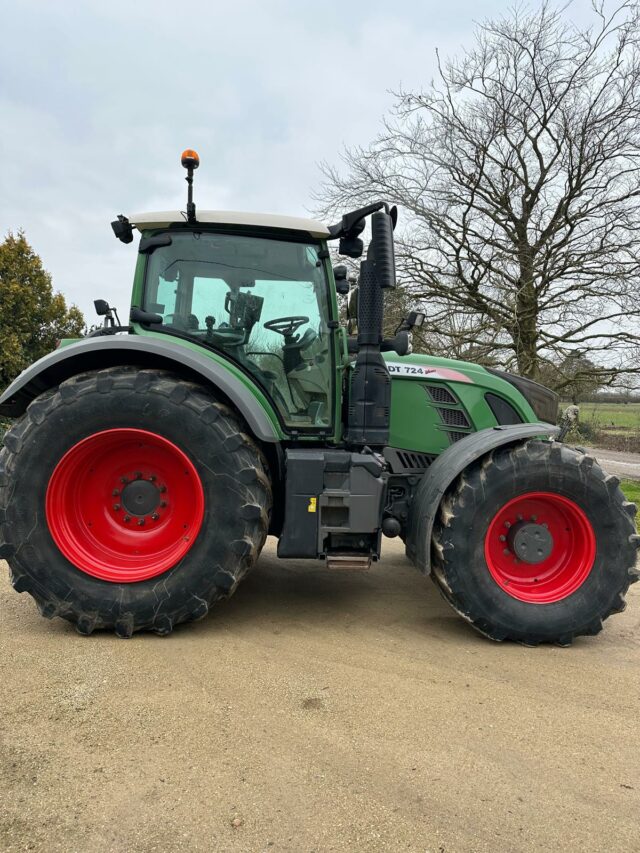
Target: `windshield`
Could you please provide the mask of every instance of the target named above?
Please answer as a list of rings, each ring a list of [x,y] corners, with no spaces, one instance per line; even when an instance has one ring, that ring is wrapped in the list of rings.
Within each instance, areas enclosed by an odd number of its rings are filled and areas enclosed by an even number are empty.
[[[144,302],[145,310],[162,315],[163,328],[224,351],[227,356],[254,374],[270,395],[288,425],[299,427],[329,426],[331,417],[332,370],[327,322],[329,315],[327,283],[318,245],[242,236],[199,232],[172,233],[172,245],[157,248],[150,256],[147,266]]]

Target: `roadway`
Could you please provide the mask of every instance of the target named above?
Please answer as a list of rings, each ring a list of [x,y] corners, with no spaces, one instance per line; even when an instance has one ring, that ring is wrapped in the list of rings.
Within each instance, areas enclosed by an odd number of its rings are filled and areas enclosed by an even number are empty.
[[[31,599],[10,589],[4,566],[0,571],[0,849],[6,853],[102,850],[106,853],[194,851],[287,851],[297,853],[404,851],[454,853],[606,850],[610,853],[640,849],[640,765],[637,733],[640,698],[640,583],[631,589],[628,611],[609,620],[600,636],[580,639],[568,649],[490,643],[472,631],[410,565],[397,543],[387,541],[383,560],[367,574],[330,574],[315,563],[277,560],[270,542],[255,571],[230,602],[202,622],[180,628],[167,639],[145,634],[124,642],[108,634],[82,638],[66,622],[41,619]]]

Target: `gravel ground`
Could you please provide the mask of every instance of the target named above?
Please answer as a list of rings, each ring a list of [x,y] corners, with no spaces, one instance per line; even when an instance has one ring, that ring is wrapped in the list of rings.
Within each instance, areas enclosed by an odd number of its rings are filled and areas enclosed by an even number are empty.
[[[16,595],[0,571],[0,850],[5,851],[137,851],[431,851],[640,851],[640,760],[637,731],[640,702],[640,583],[631,589],[627,612],[610,620],[599,637],[579,639],[570,649],[494,645],[473,633],[410,566],[398,545],[386,547],[385,559],[368,574],[329,574],[313,563],[277,561],[271,545],[234,599],[205,621],[180,629],[167,639],[141,635],[125,642],[104,634],[82,639],[66,622],[42,620],[29,597]]]
[[[640,480],[640,454],[623,451],[610,450],[598,447],[590,447],[589,452],[593,454],[601,465],[608,473],[613,474],[621,478],[633,480]]]

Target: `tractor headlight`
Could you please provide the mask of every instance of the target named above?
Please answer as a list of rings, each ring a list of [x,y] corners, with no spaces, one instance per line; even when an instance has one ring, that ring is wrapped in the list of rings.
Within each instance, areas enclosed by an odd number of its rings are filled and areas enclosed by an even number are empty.
[[[507,381],[519,390],[528,402],[539,420],[546,423],[557,424],[559,396],[553,391],[530,379],[495,369],[487,368],[489,372]]]

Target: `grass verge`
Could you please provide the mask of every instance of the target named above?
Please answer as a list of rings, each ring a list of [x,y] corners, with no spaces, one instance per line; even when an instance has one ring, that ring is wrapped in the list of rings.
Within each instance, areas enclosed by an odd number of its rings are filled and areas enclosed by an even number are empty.
[[[640,481],[622,480],[620,486],[627,500],[634,502],[640,506]]]

